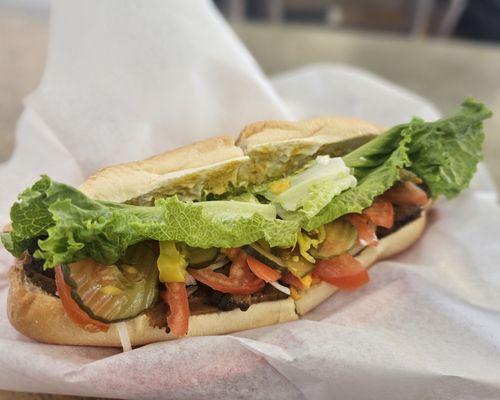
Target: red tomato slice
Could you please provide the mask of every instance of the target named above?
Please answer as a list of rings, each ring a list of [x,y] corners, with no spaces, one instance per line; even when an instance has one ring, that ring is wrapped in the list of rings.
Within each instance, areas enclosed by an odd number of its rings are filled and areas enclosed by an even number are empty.
[[[387,200],[393,204],[400,205],[424,205],[428,202],[428,198],[426,192],[414,183],[410,181],[405,181],[405,182],[391,189],[384,193],[383,197]]]
[[[389,201],[379,198],[377,198],[371,206],[364,210],[362,214],[369,218],[376,226],[381,226],[387,228],[392,228],[394,221],[394,209],[392,205]]]
[[[81,309],[76,301],[71,297],[71,287],[65,282],[63,272],[61,266],[56,266],[55,271],[55,280],[58,294],[64,309],[69,318],[75,323],[87,330],[95,332],[96,331],[108,331],[109,325],[91,318],[85,311]]]
[[[328,260],[319,260],[312,273],[315,276],[339,288],[339,289],[350,290],[356,289],[369,281],[369,277],[366,269],[353,257],[347,253]]]
[[[199,281],[215,290],[225,293],[236,294],[252,294],[262,289],[266,282],[254,275],[248,266],[246,259],[246,255],[241,249],[231,265],[229,276],[214,271],[209,268],[199,269],[188,269],[188,272],[198,281]]]
[[[278,271],[270,267],[251,256],[247,256],[247,262],[250,269],[257,277],[267,282],[275,282],[281,278],[281,273]]]
[[[304,286],[301,280],[296,276],[289,272],[285,272],[282,277],[281,281],[300,290],[304,290]]]
[[[346,220],[351,223],[355,227],[358,232],[358,239],[360,244],[366,246],[376,246],[378,243],[378,241],[375,230],[375,226],[366,215],[360,214],[346,214]]]
[[[166,291],[161,293],[161,297],[169,307],[170,312],[167,316],[167,320],[168,326],[173,334],[178,337],[184,336],[187,334],[189,322],[190,312],[187,292],[185,283],[181,282],[172,282],[170,283],[166,283]]]

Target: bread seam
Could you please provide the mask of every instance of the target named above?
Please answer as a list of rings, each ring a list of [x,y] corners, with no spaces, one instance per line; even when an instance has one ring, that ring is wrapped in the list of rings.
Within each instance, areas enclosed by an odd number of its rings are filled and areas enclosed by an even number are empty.
[[[87,179],[78,189],[92,199],[145,205],[152,204],[152,197],[162,197],[177,194],[187,200],[199,200],[204,193],[222,194],[232,186],[260,183],[299,169],[315,155],[329,153],[338,156],[362,144],[380,133],[380,129],[372,124],[358,119],[338,117],[336,118],[318,118],[299,122],[269,121],[258,122],[244,128],[236,142],[229,136],[213,137],[142,160],[119,164],[100,169]],[[220,175],[226,177],[227,184],[225,188],[212,187],[211,183],[221,181]],[[277,155],[269,160],[269,154]],[[194,191],[190,186],[196,186]]]

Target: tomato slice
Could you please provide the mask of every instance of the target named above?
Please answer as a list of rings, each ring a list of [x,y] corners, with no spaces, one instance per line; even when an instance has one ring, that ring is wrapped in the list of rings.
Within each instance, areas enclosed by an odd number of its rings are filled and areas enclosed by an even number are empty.
[[[188,269],[188,272],[197,280],[213,289],[224,293],[235,294],[252,294],[262,289],[266,282],[253,274],[248,265],[246,259],[246,255],[243,251],[239,250],[231,266],[229,276],[216,272],[209,268],[199,269]]]
[[[426,192],[421,188],[413,182],[409,181],[405,181],[405,182],[391,189],[384,193],[383,198],[387,200],[393,204],[400,205],[424,205],[428,202],[428,198]]]
[[[300,290],[304,290],[304,285],[300,279],[296,276],[289,272],[285,272],[281,278],[282,282],[283,282]]]
[[[58,293],[64,309],[69,318],[75,323],[87,330],[92,332],[101,331],[108,332],[109,325],[93,319],[83,310],[79,306],[77,302],[71,297],[71,287],[65,282],[63,272],[60,265],[55,267],[55,281]]]
[[[251,256],[247,256],[247,262],[250,269],[257,277],[267,282],[275,282],[281,278],[281,272],[278,271],[268,266],[255,258]]]
[[[345,219],[352,224],[356,228],[358,232],[358,239],[360,244],[364,246],[376,246],[378,243],[378,241],[375,230],[375,226],[366,215],[360,214],[348,214]]]
[[[350,290],[356,289],[369,281],[369,277],[366,269],[352,256],[347,253],[328,260],[318,260],[317,264],[312,273],[315,276],[339,288],[339,289]]]
[[[394,221],[394,209],[392,204],[387,200],[381,198],[377,198],[371,206],[364,210],[362,214],[366,216],[372,222],[377,226],[388,228],[392,228]]]
[[[187,334],[189,322],[190,312],[187,292],[185,283],[181,282],[171,282],[165,284],[166,288],[166,292],[162,292],[161,297],[169,307],[170,311],[167,317],[167,324],[173,334],[178,337],[184,336]]]

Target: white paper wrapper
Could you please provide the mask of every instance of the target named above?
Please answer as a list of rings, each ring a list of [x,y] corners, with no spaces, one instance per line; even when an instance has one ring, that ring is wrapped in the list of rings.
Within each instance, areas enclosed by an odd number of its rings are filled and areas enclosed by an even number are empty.
[[[238,398],[287,399],[491,399],[500,397],[500,245],[500,213],[489,177],[482,169],[470,189],[453,201],[441,201],[434,207],[424,237],[404,254],[380,263],[370,271],[371,283],[352,293],[339,293],[299,321],[224,336],[191,338],[145,346],[124,354],[114,349],[84,348],[38,344],[22,336],[9,325],[6,314],[7,272],[13,258],[0,249],[0,389],[126,398],[202,398],[233,399]],[[98,166],[143,157],[214,133],[229,132],[235,134],[243,125],[256,119],[292,117],[297,118],[337,114],[354,115],[388,125],[408,120],[414,114],[433,120],[439,114],[428,102],[392,84],[363,71],[341,66],[314,66],[284,74],[272,80],[276,93],[218,16],[205,3],[185,1],[150,1],[147,7],[137,7],[133,1],[84,2],[56,1],[48,66],[41,87],[28,99],[18,130],[18,145],[11,163],[0,166],[2,194],[0,213],[6,214],[14,195],[43,171],[57,179],[76,184]]]

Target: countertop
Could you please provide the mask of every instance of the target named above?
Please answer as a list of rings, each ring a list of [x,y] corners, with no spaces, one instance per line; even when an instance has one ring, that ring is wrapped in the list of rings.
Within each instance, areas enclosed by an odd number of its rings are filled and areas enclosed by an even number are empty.
[[[500,46],[455,41],[412,39],[397,36],[368,33],[334,31],[319,27],[301,26],[244,24],[233,27],[268,75],[273,74],[292,68],[315,62],[331,62],[349,64],[369,70],[409,89],[431,100],[444,114],[452,112],[464,98],[470,95],[485,102],[497,115],[486,123],[485,161],[491,172],[497,185],[500,186],[500,115]],[[14,134],[16,121],[22,109],[22,98],[35,88],[42,74],[47,46],[48,27],[46,14],[30,14],[0,8],[0,162],[8,158],[14,145]],[[0,399],[36,400],[57,399],[83,399],[78,397],[6,392],[0,390]]]

